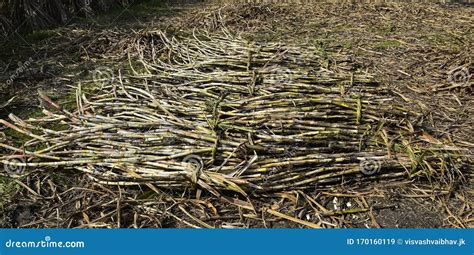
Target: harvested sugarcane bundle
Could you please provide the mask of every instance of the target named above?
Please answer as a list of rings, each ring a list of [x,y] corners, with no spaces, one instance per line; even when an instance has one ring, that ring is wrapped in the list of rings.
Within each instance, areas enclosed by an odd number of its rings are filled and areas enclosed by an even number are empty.
[[[216,195],[221,190],[230,190],[243,194],[307,188],[320,184],[329,185],[349,180],[410,177],[425,174],[435,178],[462,175],[454,159],[464,153],[455,147],[418,140],[419,134],[410,122],[421,116],[395,98],[370,75],[355,71],[348,56],[341,53],[324,53],[309,45],[258,44],[224,33],[220,37],[197,32],[189,39],[168,38],[163,32],[150,32],[136,42],[137,59],[130,59],[132,74],[119,76],[101,85],[92,96],[84,94],[79,83],[76,95],[77,110],[69,111],[54,103],[44,94],[40,95],[51,110],[43,110],[45,117],[22,120],[12,114],[9,121],[1,120],[2,124],[32,138],[20,148],[2,142],[0,146],[14,153],[0,158],[5,168],[36,169],[69,168],[83,172],[99,182],[122,185],[149,183],[165,188],[200,187]],[[58,124],[64,128],[50,129],[51,123]]]

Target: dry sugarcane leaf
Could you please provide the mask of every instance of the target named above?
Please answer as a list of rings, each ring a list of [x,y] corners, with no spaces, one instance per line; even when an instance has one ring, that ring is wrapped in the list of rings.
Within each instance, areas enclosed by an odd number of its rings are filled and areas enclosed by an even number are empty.
[[[0,105],[0,109],[4,108],[11,104],[16,97],[15,95],[14,97],[13,97],[6,102]]]
[[[436,139],[428,133],[425,131],[423,131],[420,137],[421,139],[421,140],[434,144],[443,144],[443,143]]]

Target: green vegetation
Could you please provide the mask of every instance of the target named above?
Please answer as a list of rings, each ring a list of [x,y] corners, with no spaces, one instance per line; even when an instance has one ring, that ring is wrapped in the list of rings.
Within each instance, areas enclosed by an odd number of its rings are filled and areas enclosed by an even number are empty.
[[[1,176],[0,177],[0,213],[4,208],[6,204],[14,193],[18,190],[19,186],[16,182],[11,181],[11,179],[7,177]]]
[[[376,43],[374,47],[379,50],[383,50],[393,48],[399,47],[402,44],[397,40],[384,40],[384,41]]]

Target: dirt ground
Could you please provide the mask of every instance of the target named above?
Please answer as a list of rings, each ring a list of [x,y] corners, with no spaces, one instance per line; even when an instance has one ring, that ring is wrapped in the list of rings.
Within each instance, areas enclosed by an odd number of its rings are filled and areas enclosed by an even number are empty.
[[[469,155],[461,177],[448,180],[432,180],[425,178],[393,180],[389,182],[378,180],[348,186],[344,183],[327,187],[311,189],[304,192],[292,191],[252,198],[252,209],[244,209],[240,206],[223,202],[209,194],[197,194],[195,190],[175,191],[167,190],[151,191],[146,187],[123,187],[100,185],[77,173],[60,170],[46,172],[39,170],[17,180],[0,175],[0,227],[220,227],[225,228],[248,227],[314,227],[401,228],[414,227],[437,228],[441,227],[464,228],[474,226],[472,211],[474,204],[472,156],[474,145],[474,130],[472,85],[474,40],[474,6],[461,4],[411,3],[396,2],[372,4],[344,4],[314,3],[302,5],[274,4],[216,4],[208,3],[178,4],[174,3],[133,6],[127,9],[88,19],[71,20],[66,26],[24,35],[12,35],[0,45],[0,118],[6,118],[11,111],[22,117],[37,114],[40,105],[36,90],[41,89],[66,106],[74,100],[73,88],[79,81],[91,79],[92,72],[100,67],[126,68],[130,43],[144,38],[147,31],[163,30],[172,35],[190,35],[195,28],[218,32],[224,27],[233,33],[255,41],[292,43],[311,43],[331,52],[342,52],[351,57],[356,67],[375,75],[380,82],[388,86],[393,94],[420,109],[431,124],[430,131],[438,140],[447,141],[465,149]],[[234,193],[228,196],[238,198]]]

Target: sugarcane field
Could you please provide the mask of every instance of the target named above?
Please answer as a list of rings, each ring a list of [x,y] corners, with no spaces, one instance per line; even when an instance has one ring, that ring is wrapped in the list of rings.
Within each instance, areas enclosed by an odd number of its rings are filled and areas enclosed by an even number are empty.
[[[237,1],[121,0],[0,0],[0,228],[410,228],[474,228],[474,117],[474,1]]]

